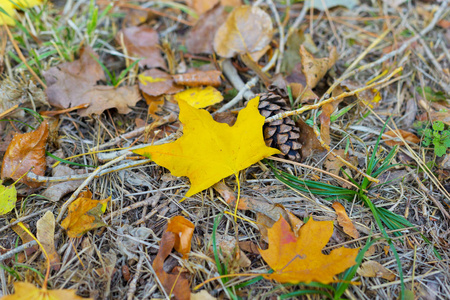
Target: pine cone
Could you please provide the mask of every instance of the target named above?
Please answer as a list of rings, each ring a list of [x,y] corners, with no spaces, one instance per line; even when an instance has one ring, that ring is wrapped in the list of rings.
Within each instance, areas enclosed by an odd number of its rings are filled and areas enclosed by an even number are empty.
[[[293,161],[299,161],[301,157],[299,150],[302,146],[298,140],[300,136],[300,129],[290,117],[264,124],[264,136],[266,145],[280,150],[284,156]],[[259,111],[265,118],[290,110],[285,98],[271,92],[260,94]]]

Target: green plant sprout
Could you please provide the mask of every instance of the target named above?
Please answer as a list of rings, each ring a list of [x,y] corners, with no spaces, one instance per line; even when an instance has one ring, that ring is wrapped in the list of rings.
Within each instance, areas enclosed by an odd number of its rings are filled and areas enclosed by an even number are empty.
[[[413,126],[417,130],[419,135],[423,137],[422,141],[422,145],[427,147],[433,144],[434,152],[436,156],[441,157],[446,154],[448,148],[450,148],[450,131],[445,125],[442,121],[434,121],[432,124],[432,128],[427,128],[425,122],[418,121]]]

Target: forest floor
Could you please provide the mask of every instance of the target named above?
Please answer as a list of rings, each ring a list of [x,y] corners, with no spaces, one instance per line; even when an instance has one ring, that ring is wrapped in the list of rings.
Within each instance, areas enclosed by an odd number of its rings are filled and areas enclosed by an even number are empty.
[[[250,0],[180,1],[29,1],[29,7],[16,8],[14,19],[0,27],[0,158],[2,162],[0,198],[0,299],[20,299],[21,281],[46,290],[73,289],[79,297],[97,299],[368,299],[450,299],[450,49],[450,9],[447,1],[316,1],[316,9],[306,1]],[[265,134],[273,134],[272,147],[288,151],[290,156],[274,155],[262,140],[264,118],[250,115],[254,98],[259,95],[261,103],[282,100],[281,108],[259,107],[266,119]],[[10,14],[14,11],[9,0],[0,0],[0,8]],[[214,130],[227,127],[236,128],[228,137]],[[220,140],[204,140],[216,133]]]

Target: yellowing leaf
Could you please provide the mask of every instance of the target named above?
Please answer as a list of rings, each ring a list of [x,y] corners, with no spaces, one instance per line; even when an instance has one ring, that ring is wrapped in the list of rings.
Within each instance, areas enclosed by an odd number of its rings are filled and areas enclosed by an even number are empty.
[[[68,214],[66,218],[62,221],[61,226],[67,230],[67,235],[72,238],[80,237],[86,232],[93,229],[105,226],[105,223],[101,220],[100,215],[105,212],[107,203],[111,198],[111,197],[101,200],[94,200],[89,197],[82,197],[85,196],[90,196],[86,193],[79,198],[70,204]]]
[[[16,189],[14,185],[7,186],[7,187],[2,185],[2,180],[0,180],[0,215],[6,214],[7,213],[14,209],[16,201],[17,201],[17,193]]]
[[[15,18],[16,12],[13,5],[10,1],[11,0],[0,0],[0,8],[3,10],[0,10],[0,25],[4,24],[14,26],[15,24],[14,20]]]
[[[35,299],[44,300],[83,300],[94,299],[92,298],[83,298],[76,295],[76,290],[64,290],[66,289],[53,290],[41,289],[37,287],[30,283],[24,282],[14,282],[15,293],[11,295],[3,296],[0,300],[37,300]]]
[[[139,82],[146,86],[148,84],[146,83],[163,82],[167,80],[168,79],[162,78],[154,78],[151,76],[147,76],[143,73],[141,74],[139,74],[138,77]]]
[[[270,16],[263,10],[255,6],[242,6],[237,8],[236,8],[229,14],[225,23],[220,26],[216,33],[214,40],[214,49],[221,57],[232,57],[237,54],[251,53],[266,49],[272,38],[273,32],[273,26]]]
[[[197,87],[185,90],[174,95],[174,98],[178,101],[185,101],[190,105],[196,108],[203,108],[220,102],[224,99],[222,95],[216,88],[209,86],[205,88],[201,88]]]
[[[281,217],[272,228],[268,229],[269,247],[267,250],[260,250],[260,254],[274,271],[274,273],[262,275],[268,279],[272,279],[284,283],[291,283],[296,284],[300,282],[308,283],[312,281],[316,281],[326,284],[330,283],[334,281],[333,276],[342,272],[356,263],[355,259],[358,253],[359,249],[351,249],[342,247],[331,251],[329,255],[322,254],[322,248],[327,244],[333,233],[333,221],[314,221],[312,217],[306,224],[301,227],[296,237],[287,221]]]
[[[227,124],[215,122],[207,111],[194,108],[183,101],[179,101],[180,111],[179,118],[184,127],[184,135],[173,143],[142,148],[133,152],[150,158],[158,164],[170,170],[174,176],[188,176],[191,182],[191,187],[185,197],[193,195],[211,186],[225,177],[236,174],[241,170],[248,167],[262,159],[271,155],[279,153],[277,149],[267,147],[264,141],[262,128],[265,118],[259,114],[258,108],[259,96],[249,101],[246,108],[240,111],[235,124],[231,127]]]

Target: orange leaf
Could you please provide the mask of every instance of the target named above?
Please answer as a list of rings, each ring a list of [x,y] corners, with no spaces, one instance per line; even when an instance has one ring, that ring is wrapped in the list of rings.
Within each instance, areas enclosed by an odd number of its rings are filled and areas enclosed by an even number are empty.
[[[171,218],[168,222],[168,226],[165,232],[171,232],[175,233],[175,247],[174,245],[175,250],[183,255],[183,258],[187,258],[187,253],[189,253],[191,249],[191,241],[195,227],[193,223],[186,219],[182,216],[176,216]]]
[[[359,238],[359,233],[354,226],[351,220],[345,211],[345,208],[338,202],[334,202],[332,206],[335,210],[337,215],[337,220],[340,226],[342,226],[345,233],[352,237],[356,239]]]
[[[45,300],[89,300],[94,298],[83,298],[76,295],[76,290],[69,290],[63,289],[53,290],[41,289],[37,287],[30,283],[24,282],[14,282],[15,293],[11,295],[3,296],[0,300],[34,300],[38,299]]]
[[[48,124],[45,120],[36,130],[22,134],[15,134],[6,151],[3,161],[1,171],[1,179],[8,177],[17,180],[30,170],[37,175],[44,175],[46,166],[45,155],[45,147],[49,132],[48,128]],[[19,182],[21,182],[31,187],[37,187],[42,184],[27,180],[24,176]]]
[[[163,267],[165,259],[169,256],[176,242],[176,234],[172,232],[165,232],[162,237],[159,250],[157,255],[154,260],[152,265],[154,270],[165,290],[168,295],[171,294],[178,300],[190,300],[190,292],[189,283],[187,279],[179,272],[175,272],[175,274],[168,273],[164,271]]]
[[[405,144],[396,135],[400,135],[405,141],[417,144],[420,142],[420,138],[419,138],[414,134],[410,132],[399,129],[397,130],[389,131],[385,133],[382,137],[385,142],[388,146],[401,145]],[[384,136],[386,135],[392,138],[392,139]]]
[[[267,49],[266,48],[272,39],[273,31],[273,25],[270,17],[266,12],[259,8],[254,6],[242,6],[237,8],[236,8],[229,14],[225,23],[220,26],[216,33],[214,40],[214,49],[221,57],[232,57],[236,54],[252,53]]]
[[[314,221],[312,217],[306,224],[301,227],[298,233],[298,239],[293,232],[289,224],[284,218],[280,218],[268,231],[269,241],[269,248],[266,250],[260,250],[261,255],[264,259],[274,271],[274,273],[262,275],[266,278],[274,280],[284,283],[289,283],[296,284],[300,282],[308,283],[314,281],[326,284],[334,282],[333,276],[342,272],[356,263],[355,260],[358,253],[359,249],[351,249],[342,247],[331,251],[329,255],[322,254],[322,248],[327,244],[333,233],[333,221]]]
[[[89,192],[85,192],[69,206],[69,211],[67,217],[62,221],[61,226],[67,230],[67,235],[72,238],[80,237],[86,232],[93,229],[107,225],[101,220],[100,215],[105,212],[107,203],[111,198],[111,197],[101,200],[95,200],[91,199],[92,194]]]
[[[301,45],[300,49],[300,53],[302,64],[302,71],[306,78],[306,81],[309,88],[314,88],[327,72],[335,63],[338,58],[338,55],[335,47],[332,48],[328,58],[323,58],[317,59],[311,54],[307,51],[304,45]]]

